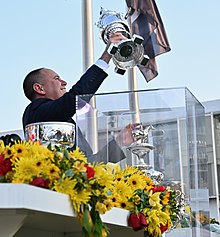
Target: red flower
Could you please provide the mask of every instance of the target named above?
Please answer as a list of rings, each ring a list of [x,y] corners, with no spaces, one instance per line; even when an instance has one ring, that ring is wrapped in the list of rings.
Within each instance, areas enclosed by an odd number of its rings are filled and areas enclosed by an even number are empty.
[[[154,186],[156,187],[152,188],[153,193],[158,192],[163,192],[167,189],[163,186],[156,186],[158,187]]]
[[[165,226],[161,224],[160,227],[161,233],[165,232],[168,228],[168,225]]]
[[[93,178],[95,173],[93,168],[87,164],[85,164],[87,177],[88,179]]]
[[[4,159],[4,155],[2,154],[0,154],[0,176],[4,176],[8,173],[7,172],[12,170],[11,166],[11,162],[10,159],[6,158],[8,159]]]
[[[4,155],[2,154],[0,154],[0,163],[1,165],[4,160]]]
[[[148,222],[147,224],[146,216],[142,213],[140,212],[139,211],[138,216],[140,220],[140,222],[144,228],[145,227],[148,226]]]
[[[133,228],[134,231],[137,231],[142,229],[148,225],[148,223],[147,223],[145,215],[143,213],[139,212],[138,214],[132,213],[130,215],[128,219],[128,225]]]
[[[32,182],[30,184],[34,186],[45,188],[48,188],[49,186],[49,181],[47,178],[45,181],[45,179],[41,177],[36,177],[38,178],[34,178]]]

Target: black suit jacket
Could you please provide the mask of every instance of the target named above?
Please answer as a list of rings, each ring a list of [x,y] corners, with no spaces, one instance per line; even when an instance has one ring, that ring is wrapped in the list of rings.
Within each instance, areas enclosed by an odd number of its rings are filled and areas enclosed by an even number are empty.
[[[41,98],[35,99],[27,106],[25,110],[22,119],[24,132],[25,130],[25,126],[32,123],[43,122],[70,122],[74,123],[72,118],[76,111],[76,95],[80,95],[91,94],[86,98],[91,98],[93,94],[97,91],[103,81],[107,77],[107,73],[105,72],[97,66],[94,65],[90,67],[75,85],[73,85],[69,92],[66,92],[63,96],[56,100],[49,99],[45,98]],[[79,129],[78,130],[78,144],[77,144],[87,157],[89,161],[99,161],[105,160],[107,152],[108,152],[109,161],[116,162],[126,157],[125,156],[122,150],[118,146],[115,140],[113,140],[105,147],[100,151],[96,154],[92,154],[92,150],[91,148]]]

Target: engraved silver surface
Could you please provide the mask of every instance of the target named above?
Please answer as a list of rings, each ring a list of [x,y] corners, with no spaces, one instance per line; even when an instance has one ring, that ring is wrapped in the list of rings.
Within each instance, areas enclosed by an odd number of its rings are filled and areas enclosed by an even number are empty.
[[[63,122],[41,122],[39,123],[34,123],[30,124],[25,127],[25,139],[28,141],[39,141],[41,144],[46,146],[50,144],[53,146],[55,145],[59,146],[63,146],[67,148],[71,147],[74,145],[75,141],[75,125],[71,123]]]
[[[103,41],[107,44],[109,39],[109,36],[113,33],[119,32],[123,34],[126,38],[131,38],[130,33],[130,29],[127,22],[126,22],[124,17],[122,13],[119,13],[115,11],[105,9],[101,7],[99,20],[96,25],[100,30],[100,34]]]

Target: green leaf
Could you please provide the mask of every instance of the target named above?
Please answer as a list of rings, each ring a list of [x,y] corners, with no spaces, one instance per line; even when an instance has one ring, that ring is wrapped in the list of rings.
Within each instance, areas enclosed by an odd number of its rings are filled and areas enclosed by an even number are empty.
[[[89,213],[88,209],[85,209],[83,213],[83,226],[88,233],[90,234],[91,232],[91,227],[89,221]]]
[[[109,190],[105,193],[110,196],[111,194],[112,196],[112,191],[110,190]]]
[[[103,226],[104,225],[100,217],[100,215],[98,211],[97,212],[93,206],[91,210],[90,214],[91,212],[91,217],[93,221],[94,226],[93,229],[94,230],[93,233],[94,237],[98,237],[102,236],[102,232]]]
[[[70,158],[68,150],[64,149],[64,157],[69,160]]]
[[[69,170],[65,171],[65,175],[68,177],[72,177],[74,174],[73,169],[67,169]]]
[[[52,151],[52,147],[51,142],[47,147],[48,149]]]
[[[85,181],[87,178],[87,174],[84,172],[80,172],[82,176],[82,177]]]
[[[0,182],[2,183],[6,181],[4,176],[0,176]]]

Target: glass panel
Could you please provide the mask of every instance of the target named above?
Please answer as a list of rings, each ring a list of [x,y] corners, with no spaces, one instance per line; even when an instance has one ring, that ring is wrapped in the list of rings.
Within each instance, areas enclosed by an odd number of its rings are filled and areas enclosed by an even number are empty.
[[[212,143],[215,145],[216,153],[217,172],[218,170],[217,174],[218,174],[220,174],[220,115],[218,114],[217,113],[214,117],[214,130],[215,142]],[[218,188],[220,191],[220,176],[218,175]]]
[[[147,90],[132,92],[123,92],[100,94],[94,95],[90,104],[86,103],[92,96],[88,95],[78,96],[78,107],[76,115],[76,122],[78,126],[78,135],[80,135],[80,130],[86,138],[90,147],[87,155],[90,161],[117,162],[122,168],[126,165],[134,165],[143,168],[147,164],[147,169],[151,169],[164,175],[164,179],[162,183],[173,187],[182,190],[185,195],[186,202],[190,204],[195,215],[202,213],[209,216],[208,172],[208,157],[206,153],[205,130],[205,119],[204,108],[188,89],[184,88],[167,89]],[[76,140],[77,145],[81,146],[81,138],[78,136]],[[197,232],[193,232],[192,236],[198,236],[202,230]]]
[[[215,178],[216,168],[214,163],[214,159],[213,144],[216,142],[213,142],[212,125],[213,127],[213,117],[211,114],[207,114],[205,118],[206,122],[206,150],[208,162],[207,161],[208,167],[208,174],[210,174],[208,178],[208,182],[209,194],[211,197],[216,196],[216,176]]]

